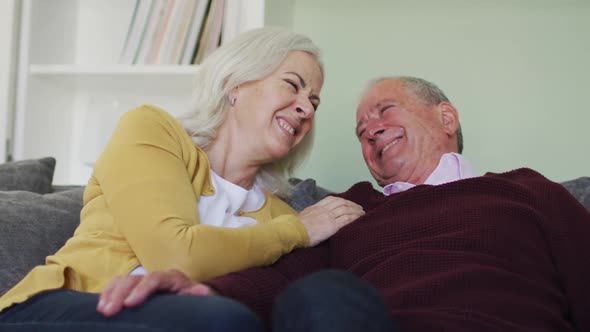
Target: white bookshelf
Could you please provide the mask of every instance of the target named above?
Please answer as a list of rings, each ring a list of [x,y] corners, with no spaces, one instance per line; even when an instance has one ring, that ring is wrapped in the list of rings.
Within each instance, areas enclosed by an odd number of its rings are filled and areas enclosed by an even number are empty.
[[[183,114],[190,97],[193,77],[199,66],[161,65],[119,65],[118,60],[125,41],[128,26],[136,0],[23,0],[22,4],[17,77],[17,95],[14,114],[13,155],[16,160],[46,156],[54,156],[57,160],[54,184],[85,184],[89,177],[93,164],[121,114],[138,105],[148,103],[159,105],[174,115]],[[290,25],[292,0],[226,0],[226,15],[232,23],[231,30],[236,33],[265,25]]]
[[[15,67],[16,61],[16,39],[18,28],[18,19],[17,15],[19,6],[18,0],[4,0],[0,2],[0,163],[7,161],[8,157],[10,140],[12,140],[12,111],[14,104],[14,99],[16,71]]]

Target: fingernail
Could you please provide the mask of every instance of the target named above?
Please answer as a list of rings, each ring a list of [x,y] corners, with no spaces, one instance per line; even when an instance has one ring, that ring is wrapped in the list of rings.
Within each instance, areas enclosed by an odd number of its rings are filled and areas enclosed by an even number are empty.
[[[102,309],[104,306],[104,302],[105,301],[101,300],[98,302],[98,306],[96,306],[100,309]]]
[[[132,294],[131,294],[125,298],[123,302],[125,303],[123,304],[127,304],[126,305],[132,302],[133,301],[135,296]]]

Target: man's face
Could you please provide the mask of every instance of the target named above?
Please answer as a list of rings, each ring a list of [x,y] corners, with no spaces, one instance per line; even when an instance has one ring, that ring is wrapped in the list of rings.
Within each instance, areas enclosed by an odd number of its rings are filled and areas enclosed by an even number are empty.
[[[364,96],[357,109],[357,128],[356,133],[361,145],[364,159],[372,175],[381,186],[400,181],[416,184],[422,184],[434,170],[443,154],[450,151],[449,143],[456,129],[449,121],[447,112],[451,107],[456,121],[456,110],[448,103],[443,103],[436,105],[428,105],[419,98],[411,91],[404,87],[402,82],[394,79],[377,82]]]

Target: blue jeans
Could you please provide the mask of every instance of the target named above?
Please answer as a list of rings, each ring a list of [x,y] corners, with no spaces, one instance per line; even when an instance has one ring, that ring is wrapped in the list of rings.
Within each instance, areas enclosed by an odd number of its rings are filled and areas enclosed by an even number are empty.
[[[278,332],[321,332],[337,331],[342,332],[384,332],[399,331],[393,321],[390,311],[376,290],[366,282],[349,273],[332,270],[325,270],[305,277],[295,282],[285,289],[277,298],[273,307],[272,330]]]
[[[230,299],[218,296],[210,296],[202,297],[160,294],[153,296],[145,303],[137,307],[124,310],[113,317],[107,318],[96,311],[98,295],[67,290],[56,290],[42,293],[21,304],[11,307],[4,312],[0,313],[0,332],[27,332],[32,331],[55,332],[96,332],[100,331],[117,332],[168,332],[209,331],[213,332],[238,331],[257,332],[262,330],[262,324],[256,314],[241,304]]]

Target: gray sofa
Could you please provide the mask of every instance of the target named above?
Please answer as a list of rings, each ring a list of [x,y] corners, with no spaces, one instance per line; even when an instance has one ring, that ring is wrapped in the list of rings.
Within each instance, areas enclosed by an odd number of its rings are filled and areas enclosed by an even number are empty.
[[[0,164],[0,296],[16,283],[34,266],[43,263],[46,256],[58,250],[72,234],[79,221],[79,215],[82,205],[83,187],[67,187],[53,186],[52,181],[56,160],[50,157],[39,159]],[[304,180],[292,179],[296,191],[287,202],[299,211],[330,193],[317,185],[313,179]],[[584,177],[561,183],[590,211],[590,178]]]

